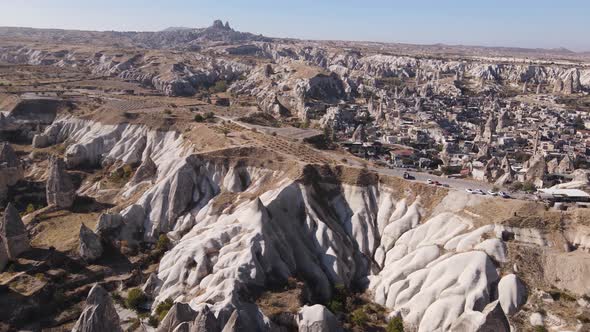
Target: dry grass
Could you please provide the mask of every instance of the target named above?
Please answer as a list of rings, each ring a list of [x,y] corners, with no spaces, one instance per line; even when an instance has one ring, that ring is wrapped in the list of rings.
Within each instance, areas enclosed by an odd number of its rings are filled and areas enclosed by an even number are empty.
[[[94,213],[80,214],[62,210],[46,214],[41,217],[42,221],[34,227],[31,242],[34,247],[38,247],[47,248],[53,246],[58,250],[64,252],[68,252],[76,249],[78,245],[79,230],[82,223],[91,229],[95,228],[100,213]]]

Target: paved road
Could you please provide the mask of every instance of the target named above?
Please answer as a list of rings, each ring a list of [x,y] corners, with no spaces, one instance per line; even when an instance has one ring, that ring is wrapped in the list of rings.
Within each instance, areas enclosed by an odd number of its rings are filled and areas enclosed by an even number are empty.
[[[414,181],[418,181],[425,182],[429,179],[440,182],[441,184],[445,185],[445,184],[452,188],[464,190],[469,188],[472,189],[481,189],[485,191],[490,190],[494,187],[492,184],[482,182],[473,180],[463,179],[450,178],[442,177],[426,173],[409,171],[405,169],[397,168],[390,169],[386,168],[369,167],[370,170],[383,174],[388,175],[403,177],[403,173],[406,172],[415,177]]]

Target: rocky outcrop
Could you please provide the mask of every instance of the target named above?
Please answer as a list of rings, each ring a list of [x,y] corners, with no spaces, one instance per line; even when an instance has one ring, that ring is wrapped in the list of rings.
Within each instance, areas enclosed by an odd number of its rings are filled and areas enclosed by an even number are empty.
[[[117,332],[122,332],[118,315],[111,298],[107,291],[99,285],[95,284],[90,291],[86,301],[85,307],[81,315],[72,330],[72,332],[102,332],[106,331]]]
[[[103,252],[103,248],[99,236],[97,235],[84,224],[82,223],[79,234],[79,253],[80,257],[86,261],[91,262],[101,257]]]
[[[168,312],[158,327],[157,332],[170,332],[174,331],[179,325],[185,322],[189,323],[193,321],[197,318],[197,314],[187,303],[182,303],[176,302]]]
[[[66,173],[64,160],[55,156],[51,156],[49,163],[49,173],[46,185],[47,206],[54,206],[63,209],[68,209],[73,205],[75,197],[75,188],[67,171]]]
[[[334,332],[343,331],[337,319],[327,308],[322,305],[317,304],[312,306],[305,306],[298,311],[297,322],[299,328],[299,332]]]
[[[157,167],[153,160],[148,156],[141,164],[136,171],[134,175],[131,180],[131,184],[132,183],[136,184],[144,181],[153,180],[157,173]]]
[[[162,283],[158,278],[156,274],[152,272],[142,287],[142,291],[148,296],[152,298],[156,296],[158,293]]]
[[[498,285],[499,302],[503,310],[507,315],[511,315],[518,311],[518,310],[526,301],[527,297],[527,293],[526,289],[524,285],[517,276],[513,274],[510,274],[503,277],[500,281]]]
[[[14,185],[24,177],[24,169],[21,162],[10,144],[4,142],[0,144],[0,202],[5,201],[7,197],[8,188]]]
[[[30,244],[27,232],[25,226],[20,217],[19,213],[13,205],[10,202],[5,209],[3,217],[0,223],[0,241],[4,247],[4,250],[8,259],[13,260],[17,258],[21,254],[29,250],[30,248]]]
[[[482,312],[473,312],[463,315],[451,326],[450,331],[455,332],[510,332],[511,330],[508,320],[501,307],[498,300],[487,305]]]

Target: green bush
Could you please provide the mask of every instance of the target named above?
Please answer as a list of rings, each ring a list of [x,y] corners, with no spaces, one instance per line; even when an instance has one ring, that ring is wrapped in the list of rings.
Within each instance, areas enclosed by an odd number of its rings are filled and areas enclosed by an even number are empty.
[[[169,238],[164,234],[161,234],[158,239],[156,246],[156,249],[161,250],[166,250],[169,248],[170,242]]]
[[[344,310],[344,305],[341,301],[337,300],[331,300],[328,304],[328,308],[332,313],[336,313],[343,312]]]
[[[209,91],[212,93],[217,93],[224,92],[228,89],[228,85],[226,81],[222,80],[218,81],[217,81],[213,86],[209,88]]]
[[[197,122],[204,122],[205,120],[205,118],[200,114],[196,114],[194,117],[194,121]]]
[[[160,320],[155,316],[150,316],[148,320],[148,325],[153,326],[151,327],[157,328],[160,322]]]
[[[25,213],[25,214],[29,214],[34,212],[36,210],[34,205],[31,203],[29,203],[26,208]]]
[[[402,332],[404,331],[404,327],[402,318],[400,317],[393,317],[389,322],[386,329],[386,332]]]
[[[134,289],[129,290],[125,304],[127,308],[137,311],[140,309],[141,304],[143,304],[146,300],[147,302],[147,297],[143,291],[141,289],[137,288],[132,288]]]
[[[536,187],[535,186],[532,182],[527,181],[522,184],[522,190],[526,192],[531,192],[531,193],[536,191]]]
[[[168,312],[172,307],[174,303],[172,299],[171,298],[167,298],[166,300],[158,304],[156,308],[155,312],[159,321],[162,321]]]
[[[357,308],[359,309],[354,310],[351,315],[351,322],[356,326],[364,326],[368,320],[368,316],[364,311],[362,308]]]

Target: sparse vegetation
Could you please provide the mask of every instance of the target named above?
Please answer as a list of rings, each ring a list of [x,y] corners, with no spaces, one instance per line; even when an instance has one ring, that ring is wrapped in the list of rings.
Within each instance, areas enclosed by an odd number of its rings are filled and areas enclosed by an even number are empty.
[[[194,116],[194,120],[195,122],[199,122],[200,123],[205,121],[206,119],[199,113]]]
[[[147,297],[143,291],[141,289],[137,288],[132,288],[134,289],[129,290],[125,303],[126,307],[133,310],[138,311],[141,309],[141,305],[147,301]]]
[[[402,318],[397,316],[393,318],[392,318],[387,325],[386,332],[402,332],[404,331],[404,327]]]
[[[159,250],[164,250],[162,251],[168,250],[168,249],[170,245],[170,240],[165,234],[161,234],[158,239],[158,240],[156,244],[156,249]]]
[[[155,316],[160,323],[165,317],[174,304],[173,300],[171,298],[167,298],[166,300],[158,304],[155,311],[156,316]]]
[[[219,93],[227,91],[228,87],[227,81],[223,80],[218,80],[214,85],[209,88],[209,92],[213,94],[215,93]]]
[[[364,326],[367,322],[368,321],[368,317],[363,308],[359,308],[355,310],[351,314],[350,318],[351,322],[356,326],[360,327]]]

